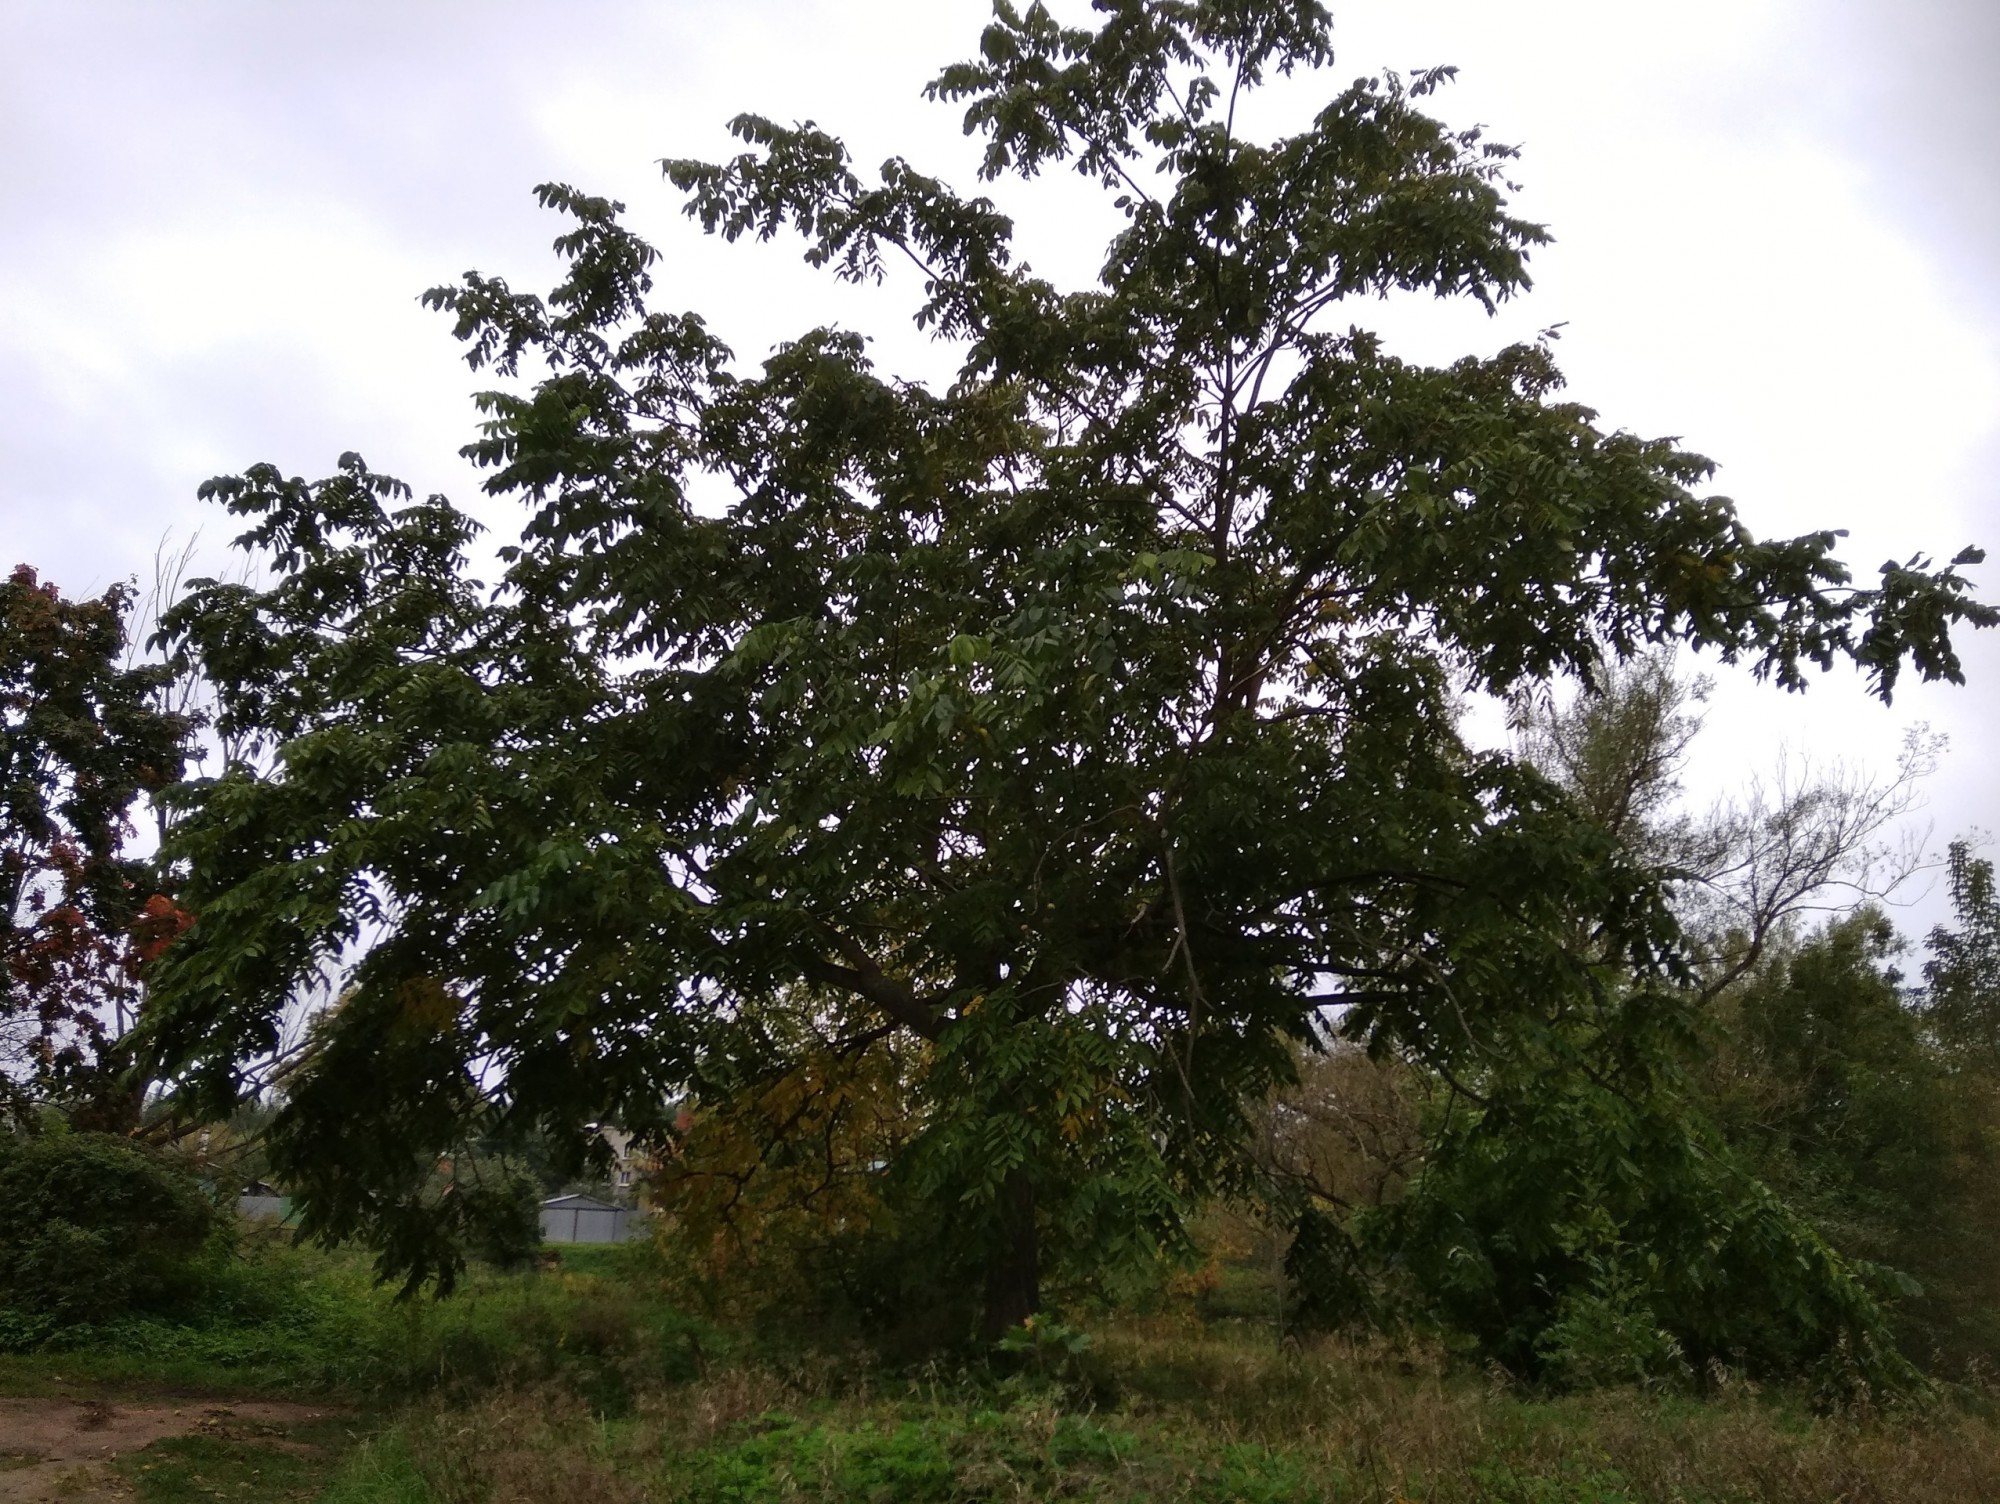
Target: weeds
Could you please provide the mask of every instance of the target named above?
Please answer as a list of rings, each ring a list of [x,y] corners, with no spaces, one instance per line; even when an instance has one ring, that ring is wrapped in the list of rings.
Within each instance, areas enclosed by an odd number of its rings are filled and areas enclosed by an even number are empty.
[[[115,1470],[135,1492],[141,1504],[187,1504],[219,1498],[255,1499],[260,1504],[311,1500],[324,1480],[327,1466],[319,1457],[269,1445],[198,1435],[161,1440],[119,1461]]]
[[[435,1392],[463,1396],[500,1386],[557,1384],[603,1412],[629,1409],[636,1393],[696,1377],[707,1352],[726,1350],[721,1338],[668,1305],[642,1278],[627,1277],[615,1249],[591,1250],[552,1269],[516,1274],[474,1271],[451,1300],[397,1300],[374,1280],[365,1259],[292,1247],[285,1239],[249,1238],[239,1255],[204,1282],[199,1297],[171,1314],[137,1316],[68,1328],[20,1352],[0,1355],[0,1392],[85,1387],[143,1387],[193,1393],[351,1396],[381,1404]]]
[[[1962,1406],[1873,1417],[1823,1413],[1740,1384],[1704,1401],[1628,1389],[1542,1399],[1451,1369],[1438,1353],[1332,1342],[1301,1351],[1158,1324],[1109,1329],[1093,1350],[1115,1371],[1123,1398],[1115,1409],[1094,1409],[1057,1384],[1034,1390],[978,1370],[920,1374],[899,1383],[858,1371],[847,1388],[812,1375],[803,1386],[758,1368],[731,1369],[641,1398],[628,1415],[607,1418],[568,1392],[506,1391],[462,1407],[435,1401],[354,1461],[380,1472],[387,1457],[429,1492],[332,1493],[343,1504],[419,1498],[452,1504],[572,1497],[695,1504],[877,1500],[937,1504],[986,1499],[1129,1501],[1338,1501],[1349,1504],[1802,1504],[1820,1500],[1892,1499],[1919,1504],[2000,1496],[2000,1431]]]
[[[591,1251],[535,1273],[475,1275],[451,1302],[393,1302],[356,1260],[269,1246],[249,1250],[231,1285],[177,1325],[156,1318],[95,1326],[58,1349],[0,1359],[0,1384],[173,1384],[193,1378],[239,1391],[346,1393],[374,1408],[376,1433],[357,1443],[344,1435],[313,1456],[250,1438],[231,1449],[208,1437],[158,1444],[116,1465],[143,1504],[218,1497],[354,1504],[524,1504],[529,1501],[683,1504],[1032,1500],[1339,1501],[1345,1504],[1764,1504],[1888,1498],[1913,1504],[2000,1497],[2000,1424],[1984,1388],[1877,1414],[1816,1408],[1808,1392],[1762,1389],[1716,1369],[1695,1389],[1610,1388],[1567,1395],[1537,1394],[1480,1371],[1435,1342],[1373,1338],[1278,1343],[1269,1324],[1203,1315],[1195,1298],[1145,1317],[1105,1317],[1084,1331],[1049,1320],[1022,1334],[993,1364],[936,1362],[898,1374],[859,1351],[752,1352],[676,1313],[640,1263],[613,1250]]]

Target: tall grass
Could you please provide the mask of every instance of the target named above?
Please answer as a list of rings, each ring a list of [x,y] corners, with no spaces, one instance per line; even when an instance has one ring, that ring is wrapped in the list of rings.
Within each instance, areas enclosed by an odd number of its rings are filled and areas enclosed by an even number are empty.
[[[755,1351],[685,1317],[670,1304],[646,1250],[575,1250],[553,1267],[512,1274],[475,1271],[452,1300],[399,1302],[373,1283],[367,1262],[253,1237],[177,1311],[71,1331],[31,1353],[0,1357],[0,1389],[98,1385],[344,1400],[362,1412],[325,1504],[510,1504],[549,1500],[731,1504],[856,1500],[949,1504],[973,1499],[1259,1501],[1328,1499],[1361,1504],[1769,1504],[2000,1499],[2000,1431],[1990,1394],[1972,1389],[1885,1413],[1816,1410],[1805,1395],[1715,1378],[1705,1396],[1624,1389],[1560,1397],[1528,1393],[1415,1342],[1279,1344],[1257,1301],[1169,1300],[1152,1317],[1104,1316],[1088,1349],[1068,1336],[997,1369],[975,1362],[892,1372],[862,1353],[807,1342]]]
[[[2000,1498],[2000,1427],[1964,1403],[1875,1415],[1816,1413],[1790,1396],[1731,1385],[1704,1401],[1631,1390],[1542,1399],[1460,1372],[1427,1353],[1333,1343],[1283,1352],[1240,1327],[1219,1334],[1161,1323],[1110,1329],[1098,1351],[1116,1399],[1092,1406],[1077,1387],[968,1372],[885,1376],[832,1363],[788,1373],[737,1367],[639,1398],[630,1414],[610,1416],[566,1392],[503,1389],[466,1405],[425,1404],[356,1461],[340,1504],[419,1498],[439,1504],[494,1504],[565,1497],[692,1504],[865,1500],[945,1504],[977,1499],[1246,1501],[1340,1500],[1363,1504],[1732,1504],[1891,1500],[1924,1504]],[[380,1494],[366,1491],[362,1474],[390,1479]]]

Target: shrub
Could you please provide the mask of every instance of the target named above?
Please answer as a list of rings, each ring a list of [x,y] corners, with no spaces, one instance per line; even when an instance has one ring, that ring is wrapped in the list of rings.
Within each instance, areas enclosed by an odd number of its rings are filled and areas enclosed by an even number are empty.
[[[182,1274],[215,1228],[216,1209],[196,1182],[139,1146],[111,1135],[52,1133],[0,1136],[0,1301],[16,1315],[8,1327],[17,1335],[35,1327],[99,1322],[162,1298]]]
[[[504,1271],[523,1268],[532,1262],[540,1251],[542,1239],[540,1216],[541,1187],[521,1166],[502,1162],[477,1181],[457,1188],[457,1193],[467,1204],[464,1216],[470,1232],[470,1252],[478,1259]]]

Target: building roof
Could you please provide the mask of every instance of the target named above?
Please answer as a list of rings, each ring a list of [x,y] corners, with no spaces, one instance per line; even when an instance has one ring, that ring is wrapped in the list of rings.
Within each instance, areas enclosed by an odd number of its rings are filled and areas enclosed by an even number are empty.
[[[573,1193],[546,1199],[540,1205],[546,1209],[594,1210],[614,1211],[622,1209],[614,1203],[583,1193]]]

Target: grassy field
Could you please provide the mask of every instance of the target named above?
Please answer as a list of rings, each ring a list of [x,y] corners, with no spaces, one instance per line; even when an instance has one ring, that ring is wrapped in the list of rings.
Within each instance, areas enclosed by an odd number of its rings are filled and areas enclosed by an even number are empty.
[[[564,1497],[744,1504],[749,1501],[1050,1499],[1114,1501],[1508,1501],[1520,1504],[1618,1504],[1622,1501],[1969,1500],[2000,1497],[2000,1453],[1991,1419],[1956,1407],[1879,1417],[1816,1415],[1778,1396],[1741,1393],[1699,1403],[1624,1392],[1567,1399],[1528,1399],[1474,1380],[1421,1372],[1387,1355],[1332,1347],[1280,1356],[1234,1335],[1121,1329],[1106,1338],[1106,1366],[1122,1388],[1112,1402],[1093,1407],[1056,1388],[919,1375],[888,1381],[840,1371],[783,1374],[741,1367],[641,1398],[630,1415],[608,1417],[558,1392],[498,1392],[468,1404],[418,1406],[355,1451],[332,1499],[525,1500]]]
[[[1283,1344],[1238,1301],[1097,1322],[1087,1348],[1061,1334],[1000,1372],[976,1362],[889,1373],[856,1354],[761,1349],[674,1311],[638,1258],[619,1250],[573,1250],[555,1266],[515,1275],[477,1273],[454,1300],[398,1303],[372,1285],[365,1262],[260,1244],[248,1250],[235,1292],[180,1320],[132,1320],[0,1360],[0,1393],[114,1407],[170,1396],[209,1401],[218,1420],[105,1463],[124,1495],[148,1504],[212,1500],[321,1500],[336,1504],[507,1504],[511,1501],[947,1501],[1000,1499],[1254,1501],[1307,1500],[1620,1504],[1624,1501],[1970,1500],[2000,1497],[2000,1425],[1988,1394],[1968,1388],[1884,1415],[1817,1410],[1806,1396],[1727,1383],[1703,1398],[1620,1390],[1565,1397],[1531,1395],[1418,1347]],[[289,1424],[248,1425],[226,1408],[253,1398],[314,1401],[325,1413]]]

